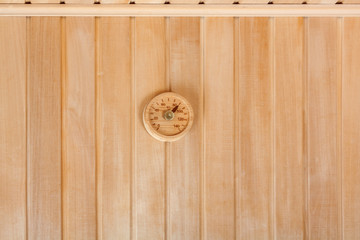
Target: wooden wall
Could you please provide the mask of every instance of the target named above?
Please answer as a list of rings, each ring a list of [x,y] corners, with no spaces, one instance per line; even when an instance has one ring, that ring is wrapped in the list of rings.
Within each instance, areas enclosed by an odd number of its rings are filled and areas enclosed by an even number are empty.
[[[156,18],[30,17],[1,17],[0,25],[0,239],[103,239],[170,240],[197,239],[360,239],[360,18]],[[144,128],[141,115],[146,102],[159,93],[172,90],[188,98],[194,108],[195,119],[192,131],[181,140],[173,143],[161,143],[152,138]]]

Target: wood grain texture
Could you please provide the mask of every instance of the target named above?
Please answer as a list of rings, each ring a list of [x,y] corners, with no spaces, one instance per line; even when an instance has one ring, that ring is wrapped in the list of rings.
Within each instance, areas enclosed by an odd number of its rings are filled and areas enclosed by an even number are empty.
[[[360,2],[360,0],[342,0],[341,2],[344,4],[359,4]]]
[[[66,39],[66,73],[63,88],[63,162],[64,166],[63,181],[64,200],[63,205],[63,221],[64,227],[63,234],[65,239],[96,239],[95,172],[95,68],[95,31],[94,18],[89,17],[83,18],[70,17],[66,19]]]
[[[165,239],[165,147],[165,143],[157,141],[147,133],[144,127],[142,119],[143,110],[147,102],[160,93],[168,90],[166,80],[165,69],[165,18],[151,18],[135,18],[135,95],[135,141],[136,145],[135,154],[135,193],[134,202],[136,210],[134,214],[135,219],[133,227],[135,232],[134,239]]]
[[[94,4],[94,2],[100,2],[96,0],[65,0],[63,1],[67,4]]]
[[[27,183],[28,199],[28,239],[46,239],[50,236],[54,239],[61,239],[61,75],[61,56],[60,17],[33,17],[29,19],[28,40],[28,55],[27,112],[27,127],[28,131],[27,138],[28,145],[27,149],[28,155],[28,179]]]
[[[31,0],[31,3],[34,4],[43,4],[45,3],[58,4],[60,3],[60,0]]]
[[[239,125],[240,137],[240,144],[239,149],[240,153],[239,176],[239,189],[240,199],[237,199],[237,211],[239,215],[237,220],[239,225],[237,236],[238,239],[272,239],[273,231],[272,211],[273,207],[273,157],[272,144],[273,140],[272,127],[273,96],[272,92],[271,49],[271,20],[268,18],[240,18],[240,31],[239,42],[240,46],[239,69],[239,103],[240,121]]]
[[[204,0],[203,2],[206,4],[233,4],[234,2],[234,0]]]
[[[305,3],[310,4],[325,4],[332,5],[339,1],[337,0],[273,0],[273,3],[276,4],[301,4]]]
[[[359,67],[360,59],[360,46],[358,40],[360,36],[360,18],[344,18],[344,40],[343,44],[344,48],[343,68],[343,140],[342,144],[343,164],[343,199],[344,239],[356,239],[360,238],[360,154],[359,150],[360,138],[360,114],[359,110],[360,104],[360,95],[359,97],[360,85],[359,77],[360,71]]]
[[[337,71],[337,23],[335,18],[309,18],[308,47],[308,92],[309,114],[308,144],[309,168],[309,220],[310,230],[309,228],[310,239],[339,239],[338,218],[338,195],[337,182],[341,180],[337,174]]]
[[[201,176],[200,171],[200,163],[202,156],[202,146],[203,142],[202,135],[202,84],[200,74],[201,70],[200,65],[200,56],[201,52],[200,39],[200,18],[170,18],[170,76],[170,82],[171,90],[182,95],[189,101],[192,106],[195,116],[192,128],[188,134],[180,140],[171,144],[170,167],[169,178],[170,200],[170,215],[169,230],[170,234],[169,238],[174,240],[191,239],[200,239],[200,197],[201,191],[200,180]]]
[[[26,239],[26,156],[26,18],[22,17],[10,17],[6,18],[0,18],[0,58],[0,239],[10,239],[21,240]]]
[[[306,2],[309,4],[322,4],[326,5],[324,4],[332,5],[336,3],[337,2],[339,1],[337,0],[307,0]]]
[[[269,0],[239,0],[238,2],[241,4],[268,4],[269,2]]]
[[[235,236],[235,205],[234,198],[235,194],[234,183],[234,121],[233,117],[234,105],[234,40],[233,32],[234,26],[234,22],[233,18],[206,18],[204,21],[204,93],[204,116],[205,120],[204,127],[205,135],[204,140],[205,148],[204,153],[205,157],[204,182],[205,193],[204,198],[205,204],[204,227],[204,239],[233,239]]]
[[[164,4],[166,0],[135,0],[134,2],[137,4]]]
[[[2,17],[0,24],[0,239],[147,239],[360,239],[360,161],[359,92],[360,18],[303,18],[289,17],[255,18],[117,17],[86,18],[35,17],[27,18]],[[169,89],[185,96],[194,107],[194,124],[189,134],[179,141],[164,144],[152,138],[143,127],[142,113],[146,103],[156,95]]]
[[[199,2],[199,0],[171,0],[170,3],[173,4],[198,4]]]
[[[299,5],[304,3],[311,4],[321,4],[326,5],[324,4],[331,5],[332,5],[338,2],[338,0],[274,0],[273,3],[276,4],[297,4]]]
[[[13,4],[16,3],[24,4],[26,2],[23,0],[0,0],[0,4],[5,3]]]
[[[97,173],[101,176],[100,180],[101,188],[100,199],[101,217],[100,222],[102,231],[101,235],[102,239],[130,239],[130,225],[131,163],[131,113],[131,93],[132,89],[131,82],[131,45],[130,36],[131,32],[130,25],[130,18],[100,18],[97,33],[99,38],[98,53],[98,69],[97,76],[99,84],[99,88],[98,103],[99,107],[98,138],[99,160],[102,171]]]
[[[273,0],[273,3],[276,4],[301,4],[308,1],[303,0]]]
[[[275,164],[274,168],[275,176],[275,231],[275,239],[304,239],[304,213],[305,209],[304,196],[304,167],[303,144],[303,65],[304,29],[303,18],[275,18],[274,22],[275,34],[274,48],[275,60],[274,62],[275,66],[274,72],[275,80]]]
[[[103,4],[127,4],[131,1],[127,0],[100,0],[100,3]]]

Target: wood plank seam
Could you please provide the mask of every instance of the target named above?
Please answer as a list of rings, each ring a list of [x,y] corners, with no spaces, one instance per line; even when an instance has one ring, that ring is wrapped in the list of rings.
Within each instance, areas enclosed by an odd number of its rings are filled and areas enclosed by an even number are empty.
[[[200,23],[200,50],[201,48],[200,60],[201,76],[200,74],[201,81],[202,97],[202,101],[201,105],[202,109],[202,126],[201,130],[202,132],[202,156],[200,165],[201,179],[201,196],[200,201],[201,205],[200,207],[201,211],[200,224],[201,229],[200,234],[200,239],[202,240],[206,239],[205,218],[206,217],[205,212],[206,207],[205,202],[205,193],[206,195],[205,187],[205,183],[206,179],[205,174],[205,167],[206,147],[205,143],[206,135],[205,131],[206,127],[205,110],[205,90],[204,92],[205,86],[205,46],[206,42],[205,41],[205,18],[201,16]]]
[[[310,151],[309,149],[310,135],[309,133],[310,129],[309,125],[310,121],[310,110],[309,103],[310,105],[309,94],[309,88],[310,90],[309,81],[310,78],[309,73],[309,34],[310,29],[309,24],[309,18],[306,18],[306,35],[305,33],[306,42],[305,40],[306,46],[306,78],[306,90],[305,88],[306,96],[306,111],[307,121],[306,132],[307,140],[306,138],[307,162],[306,180],[307,182],[307,221],[308,239],[311,239],[311,233],[310,224],[311,226],[310,206],[311,193],[310,188]]]
[[[344,36],[343,31],[344,24],[343,23],[343,18],[339,17],[337,20],[337,80],[337,167],[338,171],[337,172],[338,178],[337,183],[338,193],[338,227],[339,231],[338,236],[339,239],[344,239],[343,216],[343,192],[342,188],[343,178],[342,172],[343,172],[342,141],[343,137],[342,118],[343,120],[342,113],[343,115],[342,106],[342,101],[343,95],[342,91],[343,79],[343,58],[344,60],[343,53],[343,40]]]
[[[30,161],[29,152],[29,120],[28,115],[29,105],[28,107],[29,99],[29,75],[30,77],[29,66],[30,58],[29,53],[30,31],[30,19],[28,16],[26,19],[26,53],[25,59],[26,59],[26,66],[25,73],[26,71],[25,88],[25,98],[26,102],[25,117],[26,127],[25,131],[26,137],[25,135],[26,141],[25,151],[26,153],[26,160],[25,167],[26,171],[25,182],[25,213],[26,217],[25,228],[25,233],[26,239],[29,239],[29,209],[28,209],[30,205],[28,193],[29,185],[28,187],[29,182],[30,172],[29,171],[30,167],[29,159]]]
[[[276,211],[276,167],[276,147],[275,149],[276,143],[276,110],[275,112],[276,106],[276,95],[275,66],[275,21],[274,17],[270,17],[270,44],[269,42],[270,49],[270,59],[271,57],[270,64],[271,64],[270,68],[271,88],[272,102],[271,107],[272,115],[271,122],[272,120],[271,127],[271,133],[272,137],[271,142],[272,160],[271,167],[272,181],[271,185],[272,191],[271,205],[272,205],[270,214],[268,215],[272,218],[269,221],[272,234],[272,239],[276,239],[276,219],[275,215]]]
[[[66,97],[65,97],[67,93],[66,88],[66,75],[67,77],[66,63],[66,18],[61,16],[61,87],[61,146],[61,163],[62,167],[61,172],[61,190],[62,196],[61,207],[62,217],[61,215],[62,221],[62,239],[68,239],[68,232],[66,227],[67,225],[67,214],[68,210],[66,207],[67,197],[68,197],[66,189],[68,188],[67,178],[67,174],[66,153],[66,148],[64,130],[65,132],[65,120],[66,116],[65,115]]]
[[[239,184],[238,185],[239,177],[238,179],[239,173],[239,163],[240,159],[239,148],[236,146],[239,146],[239,113],[240,115],[239,106],[239,78],[240,80],[239,71],[239,43],[240,45],[239,36],[240,33],[239,28],[239,17],[234,17],[234,58],[234,84],[233,82],[234,90],[234,137],[233,135],[234,143],[234,165],[234,238],[237,239],[238,231],[237,232],[238,224],[238,215],[239,211],[238,206]]]
[[[344,67],[345,55],[344,46],[345,48],[344,39],[344,34],[345,36],[344,29],[344,19],[342,16],[341,21],[341,31],[342,29],[341,36],[341,50],[342,48],[341,57],[341,134],[342,132],[341,139],[341,200],[342,198],[341,205],[341,219],[342,239],[345,239],[345,226],[344,211],[345,213],[344,206],[344,198],[345,200],[344,193],[344,155],[343,151],[344,141],[344,125],[343,127],[344,121],[344,113],[343,106],[344,102],[343,98],[344,94]]]
[[[131,127],[131,169],[130,180],[131,178],[130,187],[131,191],[130,198],[130,209],[131,207],[130,216],[130,239],[133,240],[137,239],[136,230],[134,226],[136,226],[136,204],[134,204],[136,199],[136,123],[135,125],[136,115],[135,108],[136,104],[135,71],[135,50],[136,52],[135,43],[135,18],[131,16],[130,21],[130,35],[131,41],[130,39],[131,49]]]
[[[165,210],[164,214],[165,232],[165,239],[171,240],[171,222],[170,207],[171,203],[170,198],[170,181],[171,175],[170,177],[171,165],[171,143],[167,142],[165,144],[165,165],[164,169],[165,171],[164,175],[165,189],[165,195],[164,202]],[[165,38],[165,75],[167,87],[167,91],[171,91],[170,67],[170,36],[171,32],[170,26],[169,17],[165,17],[165,22],[164,26]]]
[[[304,170],[303,168],[304,174],[304,187],[303,185],[304,193],[304,235],[305,239],[310,239],[309,235],[309,216],[308,212],[309,206],[309,182],[308,177],[309,179],[308,148],[308,91],[308,83],[307,85],[308,77],[308,37],[308,18],[304,17],[303,43],[304,41],[303,56],[303,152]]]
[[[95,81],[95,109],[94,113],[95,123],[95,143],[96,141],[95,150],[95,176],[96,182],[95,186],[96,198],[96,233],[97,239],[101,240],[103,239],[102,230],[102,225],[103,221],[102,216],[102,203],[103,167],[103,162],[101,150],[103,141],[101,135],[101,128],[102,122],[101,115],[102,117],[101,111],[102,99],[100,95],[101,93],[100,86],[100,79],[98,74],[101,66],[100,51],[99,21],[99,17],[95,17],[95,24],[94,28],[95,36],[95,53],[94,51],[95,59],[95,65],[94,69]]]

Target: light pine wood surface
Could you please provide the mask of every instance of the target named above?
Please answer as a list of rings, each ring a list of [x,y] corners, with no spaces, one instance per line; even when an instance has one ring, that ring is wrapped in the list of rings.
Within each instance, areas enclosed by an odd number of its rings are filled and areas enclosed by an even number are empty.
[[[338,60],[337,41],[338,39],[337,18],[309,18],[308,21],[308,87],[308,124],[307,128],[308,132],[308,177],[309,181],[308,185],[309,203],[308,201],[309,221],[309,237],[313,239],[337,239],[341,236],[338,221],[341,219],[338,215],[338,208],[341,203],[341,193],[337,188],[337,182],[341,180],[337,170],[337,138],[342,136],[337,136],[337,95],[341,92],[337,87],[337,64],[342,64]]]
[[[360,148],[359,105],[360,18],[243,17],[1,17],[0,25],[0,239],[126,239],[130,240],[151,239],[204,239],[345,239],[351,240],[360,238]],[[179,141],[167,143],[157,141],[146,132],[142,120],[143,109],[154,96],[165,91],[174,91],[188,99],[194,109],[194,123],[189,133]]]
[[[204,21],[204,39],[206,39],[204,46],[204,99],[205,103],[204,108],[204,167],[203,171],[204,177],[204,200],[205,204],[204,209],[204,239],[235,239],[235,224],[234,171],[234,138],[235,134],[234,123],[234,118],[236,110],[234,104],[234,18],[206,18]]]
[[[303,122],[304,118],[303,109],[304,105],[303,96],[304,64],[304,18],[274,18],[274,25],[274,114],[274,139],[275,143],[274,148],[274,216],[274,234],[276,239],[305,239],[304,220],[305,194],[304,169],[305,159],[303,155],[304,144],[303,140],[304,136],[304,126]]]
[[[130,239],[131,227],[131,175],[132,149],[130,140],[132,139],[132,124],[133,118],[131,114],[132,105],[130,104],[132,96],[132,63],[131,59],[132,49],[131,35],[132,31],[130,18],[97,18],[96,21],[96,55],[97,61],[96,78],[96,133],[97,155],[96,173],[97,177],[97,219],[98,239],[117,239],[120,235],[123,240]]]
[[[271,239],[273,236],[273,200],[274,188],[273,180],[274,176],[273,167],[273,75],[271,66],[273,46],[273,19],[265,18],[239,18],[239,41],[235,44],[239,44],[239,81],[238,101],[239,121],[239,129],[236,129],[239,135],[239,144],[236,146],[239,153],[237,160],[238,164],[238,185],[237,189],[238,193],[237,204],[237,239]]]
[[[28,20],[28,40],[27,107],[27,127],[28,131],[27,138],[28,153],[27,162],[28,175],[27,188],[28,230],[28,239],[41,239],[51,235],[53,239],[61,239],[61,136],[62,129],[61,126],[61,30],[60,26],[61,22],[60,17],[50,18],[35,17]]]
[[[170,90],[166,77],[166,20],[163,16],[156,18],[134,18],[134,34],[133,38],[134,46],[134,94],[133,99],[135,104],[134,121],[135,126],[133,143],[134,147],[133,172],[134,176],[133,189],[133,201],[134,207],[133,216],[133,238],[138,239],[166,239],[166,217],[167,208],[166,203],[167,199],[166,188],[166,169],[168,161],[169,148],[165,146],[167,144],[154,139],[148,134],[144,127],[142,114],[147,102],[160,93]]]
[[[25,239],[27,234],[26,230],[27,220],[27,170],[29,170],[27,162],[27,132],[26,124],[27,120],[26,113],[26,65],[27,22],[26,18],[19,17],[13,18],[0,18],[0,53],[0,147],[0,239]]]
[[[168,18],[168,24],[169,30],[168,37],[170,46],[167,75],[170,85],[170,90],[178,93],[185,97],[191,103],[194,113],[195,118],[190,132],[178,141],[171,144],[168,165],[168,183],[167,188],[169,209],[168,212],[168,232],[172,239],[176,240],[189,239],[200,239],[201,233],[201,214],[203,213],[201,197],[202,197],[202,175],[201,170],[204,157],[203,154],[203,144],[204,140],[203,135],[203,81],[201,69],[202,63],[202,38],[200,34],[202,27],[200,18]]]
[[[96,171],[95,165],[97,148],[95,148],[95,33],[95,19],[90,17],[88,18],[69,18],[63,19],[65,44],[63,54],[64,62],[62,76],[62,121],[63,125],[62,134],[62,162],[63,166],[62,171],[63,175],[62,182],[63,197],[62,208],[63,212],[62,217],[63,237],[67,239],[96,239],[96,187],[95,183]]]
[[[359,150],[360,136],[360,128],[359,124],[360,114],[359,110],[360,100],[358,93],[360,88],[360,69],[356,67],[360,60],[359,56],[360,50],[360,46],[356,40],[359,36],[360,19],[356,18],[348,18],[343,20],[343,70],[342,107],[342,143],[341,147],[342,151],[342,168],[343,190],[343,227],[344,225],[343,233],[344,239],[355,239],[360,238],[360,178],[360,154]]]

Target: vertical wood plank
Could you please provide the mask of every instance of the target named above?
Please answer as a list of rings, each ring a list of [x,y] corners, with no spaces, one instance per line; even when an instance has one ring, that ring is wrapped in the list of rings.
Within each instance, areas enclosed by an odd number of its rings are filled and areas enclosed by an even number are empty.
[[[121,18],[104,17],[99,19],[98,34],[99,39],[98,52],[98,61],[99,65],[97,75],[99,83],[99,107],[98,138],[99,160],[102,171],[98,173],[101,183],[101,201],[100,205],[102,214],[100,221],[102,232],[101,239],[130,239],[130,208],[131,138],[131,103],[131,65],[130,18],[127,17]]]
[[[28,129],[28,180],[27,184],[28,198],[28,239],[46,239],[50,236],[54,239],[61,239],[61,78],[60,74],[61,64],[61,56],[60,17],[32,17],[29,19],[28,66],[27,103]]]
[[[360,144],[360,128],[359,124],[360,120],[360,114],[359,110],[360,104],[360,98],[359,94],[360,88],[360,71],[359,67],[360,59],[360,46],[358,40],[360,36],[360,18],[344,18],[344,40],[343,79],[343,143],[342,148],[343,158],[343,193],[344,197],[343,201],[344,213],[343,211],[344,227],[344,239],[360,239]]]
[[[0,19],[0,53],[0,239],[26,239],[26,17],[4,17]]]
[[[310,239],[338,239],[338,198],[337,181],[339,181],[337,174],[337,158],[336,154],[337,144],[337,65],[337,25],[336,18],[309,18],[308,46],[308,70],[309,78],[308,82],[309,122],[308,136],[309,162],[310,199],[309,206],[310,230],[309,228]]]
[[[275,164],[275,186],[276,202],[275,223],[276,239],[304,239],[304,190],[303,139],[303,47],[304,32],[303,18],[275,18],[275,62]]]
[[[193,108],[195,116],[194,122],[191,131],[184,138],[171,144],[171,159],[169,176],[170,198],[170,234],[169,238],[174,240],[191,239],[200,239],[200,176],[200,162],[202,155],[202,84],[200,76],[200,18],[170,18],[170,80],[171,90],[180,94],[189,100]]]
[[[205,217],[204,221],[205,233],[204,239],[233,239],[235,233],[234,170],[234,96],[234,36],[233,34],[234,22],[233,18],[205,18],[204,38],[205,44],[204,52],[205,56],[204,63],[204,91],[205,97],[204,122],[205,135],[204,139],[205,143],[205,194],[204,198],[205,204]]]
[[[268,18],[240,18],[240,40],[239,73],[240,71],[239,84],[240,140],[239,189],[240,199],[238,199],[239,228],[238,235],[238,239],[272,239],[273,231],[272,214],[273,202],[272,198],[273,186],[273,159],[272,142],[273,138],[272,133],[272,109],[273,95],[270,89],[272,89],[272,73],[271,69],[272,65],[271,52],[271,20]]]
[[[164,167],[165,159],[165,144],[156,140],[147,133],[143,125],[142,114],[144,108],[148,101],[158,94],[167,90],[167,86],[165,74],[165,18],[145,17],[145,18],[135,18],[135,88],[136,99],[135,108],[135,168],[135,184],[136,184],[134,204],[136,204],[135,225],[132,227],[136,229],[134,239],[165,239],[165,171]]]
[[[90,17],[79,18],[75,17],[68,17],[66,21],[66,73],[63,91],[64,104],[63,109],[63,138],[64,184],[63,188],[64,200],[63,206],[64,216],[64,239],[96,239],[96,216],[95,193],[95,73],[95,47],[94,18]]]

